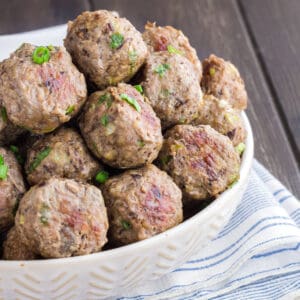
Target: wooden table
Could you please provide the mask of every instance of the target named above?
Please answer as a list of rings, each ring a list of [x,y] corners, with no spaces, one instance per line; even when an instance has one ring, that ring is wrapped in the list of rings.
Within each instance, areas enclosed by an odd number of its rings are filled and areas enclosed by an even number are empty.
[[[64,23],[84,10],[106,9],[119,11],[122,16],[126,16],[139,30],[143,30],[143,26],[147,20],[156,21],[160,25],[169,24],[181,29],[190,39],[191,43],[197,50],[200,59],[207,57],[210,53],[214,53],[232,61],[239,69],[245,81],[250,100],[248,112],[254,131],[256,157],[291,190],[300,198],[300,60],[298,56],[300,52],[300,0],[294,0],[183,0],[46,0],[10,0],[0,2],[0,34],[7,34],[30,30]]]

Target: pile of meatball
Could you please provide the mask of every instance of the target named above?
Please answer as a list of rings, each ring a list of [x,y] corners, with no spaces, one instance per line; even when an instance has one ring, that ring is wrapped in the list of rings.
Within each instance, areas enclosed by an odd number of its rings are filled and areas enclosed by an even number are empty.
[[[212,54],[201,63],[186,36],[180,31],[170,26],[160,27],[148,22],[142,35],[127,19],[114,12],[100,10],[91,12],[85,12],[69,23],[63,48],[50,45],[37,46],[25,43],[0,64],[0,245],[2,249],[2,258],[8,260],[29,260],[47,258],[59,258],[84,255],[143,240],[170,229],[183,221],[185,210],[213,200],[238,180],[241,160],[246,134],[240,113],[247,107],[247,95],[243,81],[236,67],[231,63]]]

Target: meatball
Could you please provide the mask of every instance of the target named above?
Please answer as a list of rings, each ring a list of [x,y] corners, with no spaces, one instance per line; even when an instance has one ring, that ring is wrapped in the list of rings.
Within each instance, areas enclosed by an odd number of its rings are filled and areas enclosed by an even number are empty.
[[[225,61],[221,58],[211,54],[208,58],[203,61],[203,75],[201,83],[204,93],[213,95],[219,99],[224,99],[228,101],[232,106],[232,107],[237,109],[242,110],[246,109],[247,105],[247,94],[244,82],[239,73],[236,67],[229,61]]]
[[[12,54],[9,59],[4,60],[1,66],[0,89],[0,97],[7,112],[8,117],[11,122],[16,125],[27,129],[35,133],[41,134],[53,131],[56,128],[63,123],[69,121],[71,117],[77,113],[86,100],[87,92],[84,76],[80,73],[72,63],[70,56],[63,47],[39,47],[29,44],[24,44]],[[40,62],[41,57],[46,61]]]
[[[1,99],[0,101],[0,146],[6,145],[9,144],[17,139],[20,135],[24,133],[25,131],[24,129],[14,125],[10,122],[7,116],[6,109],[2,106],[1,105]]]
[[[180,54],[186,57],[192,64],[194,68],[196,75],[200,83],[202,76],[202,66],[195,49],[191,46],[188,39],[181,30],[178,30],[171,26],[167,26],[163,27],[158,26],[154,23],[148,22],[145,26],[145,30],[143,34],[143,38],[147,45],[150,52],[167,51],[171,53],[175,53]]]
[[[193,66],[189,60],[182,56],[177,54],[171,54],[167,52],[154,52],[147,60],[144,72],[145,81],[142,84],[145,94],[148,98],[155,112],[161,120],[163,129],[181,123],[190,123],[197,115],[197,113],[202,104],[202,94],[198,80],[193,70]]]
[[[163,141],[160,122],[150,105],[146,102],[147,100],[133,87],[127,84],[122,83],[115,87],[110,87],[104,91],[93,93],[88,100],[81,118],[80,125],[81,131],[91,151],[99,158],[112,167],[121,168],[130,168],[140,166],[151,163],[157,157]]]
[[[204,95],[203,99],[204,101],[203,107],[201,109],[197,118],[193,121],[193,125],[209,125],[217,131],[224,135],[227,135],[232,141],[234,146],[236,146],[240,143],[244,142],[246,136],[246,132],[241,118],[238,110],[232,108],[230,104],[225,100],[221,99],[221,101],[212,95]]]
[[[152,165],[148,165],[142,168],[134,170],[129,170],[118,176],[111,178],[104,184],[103,193],[107,207],[110,223],[110,234],[113,241],[117,244],[126,244],[145,239],[162,232],[181,223],[183,218],[182,205],[182,194],[180,190],[170,177],[163,171]]]
[[[165,140],[159,158],[161,168],[168,172],[178,186],[182,189],[185,203],[197,200],[203,200],[217,195],[223,191],[232,183],[236,181],[239,177],[240,158],[228,137],[222,135],[207,125],[191,126],[193,125],[177,125],[166,133]]]
[[[68,128],[61,128],[54,132],[45,136],[33,144],[32,148],[29,149],[27,153],[27,160],[25,166],[28,182],[32,185],[45,181],[52,177],[72,178],[84,182],[89,180],[96,174],[100,167],[99,163],[91,156],[82,138],[74,129]]]
[[[105,206],[101,191],[94,186],[86,184],[82,184],[70,179],[62,179],[52,178],[43,184],[32,187],[24,196],[21,200],[15,221],[16,227],[25,245],[34,252],[46,258],[57,258],[88,254],[100,251],[102,247],[107,241],[106,235],[108,228],[108,220]]]
[[[142,36],[126,18],[121,18],[115,13],[104,10],[90,12],[85,12],[78,16],[73,22],[69,22],[67,35],[64,41],[64,45],[72,56],[74,62],[85,75],[92,82],[99,88],[104,88],[110,85],[114,85],[122,81],[128,82],[141,66],[144,62],[147,55],[147,47],[142,38]]]
[[[20,167],[13,153],[5,149],[0,147],[0,233],[12,226],[14,222],[14,212],[19,200],[26,191],[24,182]]]
[[[3,244],[3,259],[8,260],[33,260],[39,257],[31,251],[22,241],[22,239],[19,235],[15,227],[13,227],[9,232],[6,239]]]

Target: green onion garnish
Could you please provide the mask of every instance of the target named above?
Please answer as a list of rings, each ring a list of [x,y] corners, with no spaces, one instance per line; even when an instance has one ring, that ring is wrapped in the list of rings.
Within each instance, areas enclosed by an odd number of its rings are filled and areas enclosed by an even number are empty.
[[[121,99],[124,100],[132,106],[139,112],[141,112],[141,108],[139,104],[138,103],[135,98],[129,96],[129,95],[122,93],[124,94],[120,94]]]
[[[37,155],[33,161],[30,165],[28,171],[30,173],[35,170],[42,161],[48,156],[51,151],[51,148],[49,147],[47,147],[39,153]]]
[[[4,122],[6,123],[8,119],[6,109],[7,108],[3,107],[1,109],[1,116]]]
[[[128,221],[123,220],[122,222],[121,220],[122,227],[126,230],[130,229],[132,226],[130,222]]]
[[[4,164],[4,158],[1,154],[0,157],[0,180],[3,180],[7,178],[8,168],[8,166]]]
[[[134,88],[139,92],[142,94],[143,94],[143,89],[141,85],[135,85]]]
[[[132,73],[135,67],[137,59],[137,53],[134,49],[133,51],[130,51],[129,50],[128,55],[130,62],[130,74]]]
[[[166,165],[171,161],[172,157],[173,156],[167,155],[169,156],[164,156],[160,158],[161,163],[164,165]]]
[[[242,142],[238,144],[235,148],[235,149],[239,154],[240,155],[243,153],[246,147],[244,143],[243,144]]]
[[[106,102],[107,108],[109,108],[111,106],[112,102],[112,97],[110,93],[106,93],[104,94],[99,97],[98,104],[102,104],[102,103]]]
[[[145,142],[142,140],[138,140],[137,143],[139,146],[140,148],[141,146],[141,148],[145,146]]]
[[[110,47],[113,49],[117,49],[123,44],[124,40],[124,36],[122,34],[118,33],[115,33],[111,35],[111,40]]]
[[[98,172],[95,178],[97,182],[102,184],[106,182],[107,181],[109,177],[109,173],[105,171],[102,171]]]
[[[109,121],[109,117],[107,115],[103,115],[100,120],[101,120],[101,124],[106,127],[108,125]]]
[[[170,65],[165,63],[163,64],[161,64],[157,66],[154,70],[155,73],[159,74],[160,77],[163,77],[166,71],[170,69]]]
[[[209,72],[210,76],[214,76],[216,71],[215,68],[211,67],[209,70]]]
[[[75,105],[72,105],[68,107],[65,114],[68,115],[72,114],[73,113],[75,109]]]
[[[48,48],[43,46],[39,46],[41,47],[36,47],[32,55],[32,59],[34,63],[39,64],[43,64],[44,62],[48,62],[50,59],[50,52]]]
[[[168,44],[167,49],[169,53],[182,55],[183,54],[182,51],[181,51],[177,49],[171,45],[169,45]]]
[[[20,153],[20,152],[18,147],[14,145],[10,145],[10,149],[14,154],[17,160],[20,164],[23,164],[24,162],[24,160]]]

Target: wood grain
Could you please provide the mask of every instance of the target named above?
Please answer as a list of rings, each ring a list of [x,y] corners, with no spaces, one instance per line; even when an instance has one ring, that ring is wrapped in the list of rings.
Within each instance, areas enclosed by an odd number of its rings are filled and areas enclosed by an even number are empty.
[[[232,61],[239,69],[245,81],[250,100],[248,114],[254,130],[256,157],[291,189],[295,194],[300,195],[300,177],[296,161],[293,155],[289,141],[284,131],[271,94],[266,82],[259,62],[256,56],[237,5],[235,1],[199,0],[180,1],[164,0],[141,1],[123,0],[93,0],[93,9],[106,9],[119,11],[121,16],[126,16],[141,31],[147,20],[156,21],[160,25],[172,25],[182,30],[190,39],[191,43],[197,50],[200,59],[207,57],[210,53],[214,53]]]
[[[241,3],[246,18],[251,28],[251,32],[257,46],[257,51],[270,79],[279,108],[283,113],[292,136],[293,141],[296,148],[294,152],[300,162],[300,61],[299,57],[300,51],[300,4],[299,0],[266,0],[262,1],[258,0],[254,0],[250,1],[242,0]]]
[[[0,34],[5,34],[28,31],[31,30],[55,25],[62,24],[75,17],[84,10],[89,10],[90,6],[88,0],[31,0],[27,1],[17,0],[9,0],[7,1],[0,1],[0,10],[1,14],[0,21]]]

